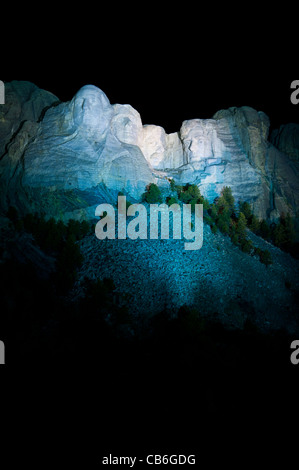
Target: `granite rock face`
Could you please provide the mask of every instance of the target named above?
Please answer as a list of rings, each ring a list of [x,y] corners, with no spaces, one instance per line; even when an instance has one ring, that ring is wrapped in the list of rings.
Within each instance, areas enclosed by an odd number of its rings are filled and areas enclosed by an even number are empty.
[[[138,134],[138,125],[135,126],[136,120],[136,114],[132,108],[118,105],[114,108],[104,93],[96,87],[90,86],[84,86],[76,95],[71,102],[62,104],[49,110],[40,124],[37,137],[27,148],[24,157],[25,167],[24,184],[32,187],[36,186],[49,187],[53,189],[78,189],[83,190],[93,187],[102,182],[114,189],[120,190],[129,188],[131,192],[135,195],[135,186],[144,189],[145,185],[151,181],[152,176],[145,159],[138,146],[133,144]]]
[[[270,136],[269,140],[279,151],[274,153],[274,158],[269,157],[272,167],[272,185],[277,188],[276,194],[280,194],[276,202],[276,209],[280,214],[282,211],[287,212],[284,208],[284,202],[288,200],[289,209],[292,208],[295,214],[298,216],[298,185],[299,163],[299,124],[290,123],[290,124],[283,125],[278,129],[273,130]]]
[[[167,170],[179,168],[181,166],[185,163],[185,158],[181,138],[179,133],[166,134],[165,130],[162,127],[153,125],[144,125],[143,128],[142,137],[140,140],[140,147],[145,157],[152,167],[158,170]]]
[[[234,195],[236,199],[253,200],[259,197],[261,180],[259,175],[250,163],[245,151],[239,138],[232,130],[227,119],[223,118],[218,120],[214,119],[205,120],[197,119],[184,121],[180,132],[183,143],[186,162],[179,170],[180,176],[180,180],[185,183],[190,182],[199,184],[202,193],[211,201],[220,194],[221,189],[225,186],[231,186]]]
[[[138,113],[128,105],[118,105],[112,106],[104,93],[91,84],[82,88],[70,102],[59,104],[48,109],[40,122],[25,121],[12,143],[11,141],[0,163],[2,196],[1,206],[5,208],[11,204],[23,209],[29,199],[34,206],[37,199],[36,210],[40,204],[47,213],[64,212],[96,207],[103,198],[107,200],[106,186],[114,192],[126,191],[134,197],[139,197],[147,184],[156,180],[147,162],[136,141],[142,126]],[[57,204],[56,210],[51,203],[54,199]],[[15,185],[19,183],[16,197]],[[86,215],[85,209],[82,215]]]
[[[40,89],[35,85],[33,83],[21,81],[13,81],[5,84],[5,105],[0,105],[0,156],[4,153],[5,147],[10,140],[17,132],[22,122],[27,121],[31,121],[35,122],[39,120],[43,111],[48,107],[59,101],[57,97],[51,93]]]
[[[143,125],[140,114],[128,104],[111,104],[104,92],[90,84],[80,89],[71,101],[62,103],[53,95],[27,82],[13,82],[7,85],[7,103],[1,107],[0,132],[1,139],[0,169],[1,208],[4,212],[10,204],[22,210],[43,208],[50,215],[83,217],[94,215],[94,208],[102,202],[115,201],[119,190],[138,200],[148,184],[154,182],[162,186],[167,186],[171,177],[178,183],[195,183],[211,202],[219,195],[223,186],[231,186],[235,199],[250,202],[256,215],[261,218],[277,218],[281,212],[297,213],[299,209],[298,160],[299,148],[295,127],[288,131],[282,130],[268,142],[269,120],[264,113],[248,107],[234,108],[219,111],[210,119],[194,119],[183,122],[179,132],[167,134],[161,126]]]
[[[231,108],[217,112],[212,119],[203,120],[199,119],[184,121],[180,131],[180,136],[183,143],[185,159],[185,164],[177,170],[181,182],[190,182],[198,184],[203,194],[211,201],[219,194],[223,186],[231,186],[234,197],[237,201],[241,200],[250,202],[256,215],[260,218],[278,219],[280,213],[292,212],[294,216],[299,210],[299,187],[298,180],[299,168],[295,168],[288,156],[282,153],[268,141],[269,127],[270,123],[268,117],[262,112],[258,112],[249,107]]]
[[[273,130],[270,136],[270,142],[282,152],[286,154],[293,160],[299,162],[299,124],[289,123],[281,126],[277,129]]]

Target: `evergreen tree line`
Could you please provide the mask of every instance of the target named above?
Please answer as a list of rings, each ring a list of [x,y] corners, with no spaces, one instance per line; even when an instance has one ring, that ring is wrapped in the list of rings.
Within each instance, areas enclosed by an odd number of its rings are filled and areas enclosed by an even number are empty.
[[[272,259],[269,250],[262,250],[258,247],[255,247],[247,235],[247,229],[282,249],[297,257],[299,253],[294,222],[290,214],[286,215],[282,214],[278,222],[271,224],[264,220],[259,220],[253,213],[249,202],[241,202],[237,210],[234,198],[230,187],[224,187],[221,192],[220,196],[211,203],[201,195],[199,188],[196,184],[177,185],[172,178],[170,182],[171,194],[166,197],[166,202],[169,206],[179,202],[192,205],[199,204],[203,204],[204,221],[210,225],[211,229],[214,234],[218,231],[229,236],[232,242],[244,252],[253,255],[257,255],[262,263],[268,265],[272,263]],[[152,183],[148,185],[145,192],[142,197],[142,201],[150,203],[161,203],[163,199],[161,191],[158,186]]]
[[[8,210],[7,215],[13,224],[15,229],[20,233],[24,232],[32,234],[37,245],[47,254],[55,258],[55,271],[52,276],[52,280],[57,290],[57,292],[63,294],[69,290],[75,281],[77,270],[81,265],[83,261],[83,257],[80,251],[80,248],[77,242],[83,238],[87,234],[92,233],[92,225],[85,220],[79,221],[72,219],[65,223],[61,220],[56,220],[53,218],[46,220],[44,215],[28,213],[24,217],[20,218],[15,207],[11,206]]]
[[[3,339],[9,350],[15,351],[16,358],[11,360],[37,363],[47,361],[90,361],[105,366],[108,370],[118,368],[125,374],[134,368],[139,373],[146,365],[156,372],[160,366],[161,374],[165,372],[165,367],[176,372],[179,363],[183,372],[188,366],[192,370],[213,370],[219,363],[219,372],[224,368],[223,377],[229,369],[222,360],[224,346],[229,352],[232,345],[239,351],[240,345],[245,344],[237,355],[235,348],[231,352],[231,358],[241,357],[239,367],[242,372],[244,358],[250,362],[254,375],[259,364],[262,374],[265,368],[261,364],[262,352],[256,351],[256,360],[252,359],[251,343],[262,344],[260,333],[248,321],[243,332],[226,332],[222,326],[208,322],[198,312],[185,308],[180,309],[177,319],[169,319],[164,311],[152,319],[153,324],[146,325],[145,332],[151,331],[147,340],[140,341],[138,334],[131,339],[122,334],[135,326],[127,307],[120,306],[115,298],[115,287],[112,280],[85,280],[83,298],[72,305],[61,294],[67,294],[76,277],[76,272],[83,260],[78,241],[94,231],[94,226],[85,221],[81,222],[70,220],[66,223],[35,214],[29,214],[21,219],[15,208],[9,208],[8,215],[15,229],[20,233],[24,232],[31,233],[42,250],[56,259],[56,269],[51,282],[40,278],[32,266],[8,260],[0,266],[2,309],[0,324]],[[225,233],[245,251],[246,226],[250,228],[256,222],[247,204],[241,205],[238,214],[230,188],[224,188],[220,196],[211,204],[202,196],[196,185],[177,186],[173,182],[171,192],[166,198],[167,204],[178,202],[203,204],[205,221],[213,231]],[[280,352],[290,345],[289,339],[282,336],[283,347],[277,348],[277,338],[262,338],[266,343],[265,350],[273,349],[275,369],[284,355]],[[153,186],[145,193],[144,201],[150,191],[149,203],[163,202],[161,191]],[[257,230],[264,230],[264,222],[258,222]],[[208,357],[205,365],[201,357]],[[163,357],[163,351],[172,351]],[[78,344],[81,352],[78,357]],[[159,201],[154,199],[159,194]],[[137,332],[140,325],[135,325]]]
[[[210,227],[213,233],[220,232],[229,236],[232,242],[244,252],[253,255],[257,255],[262,263],[268,265],[273,262],[269,251],[255,247],[247,235],[247,229],[285,251],[289,252],[292,256],[298,257],[299,252],[294,221],[289,214],[281,215],[278,223],[271,224],[265,220],[260,220],[254,215],[249,202],[241,202],[237,209],[233,195],[230,187],[224,187],[218,197],[211,203],[202,195],[196,184],[177,185],[173,179],[170,182],[170,193],[164,200],[169,206],[175,203],[194,204],[203,204],[203,212],[204,220]],[[85,220],[81,221],[70,219],[67,223],[51,218],[47,220],[43,215],[29,213],[20,218],[16,208],[11,206],[8,210],[7,215],[18,232],[24,231],[32,234],[36,242],[44,252],[56,257],[56,268],[55,281],[58,290],[67,291],[73,284],[76,278],[76,271],[81,266],[83,258],[77,241],[94,232],[94,224],[90,223]],[[159,187],[152,182],[142,196],[141,201],[151,203],[163,203],[163,196]],[[126,207],[130,205],[129,200]]]
[[[294,220],[289,213],[286,214],[282,213],[277,223],[271,223],[263,219],[261,221],[253,214],[250,206],[247,202],[243,202],[240,206],[240,211],[242,211],[246,219],[247,225],[250,230],[284,251],[288,252],[293,256],[297,258],[299,257],[299,245],[296,239],[296,230]]]

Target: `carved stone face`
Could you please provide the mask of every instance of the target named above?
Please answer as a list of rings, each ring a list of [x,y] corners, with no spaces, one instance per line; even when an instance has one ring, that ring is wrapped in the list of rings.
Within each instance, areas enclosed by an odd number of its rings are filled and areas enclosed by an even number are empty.
[[[116,136],[119,141],[128,144],[139,145],[142,132],[142,123],[141,118],[138,112],[133,108],[129,105],[124,105],[116,104],[113,106],[114,110],[114,115],[111,124],[112,133]]]
[[[98,142],[105,138],[110,122],[113,113],[113,109],[106,95],[98,88],[92,85],[86,85],[80,89],[73,99],[73,117],[75,125],[81,130],[82,129],[89,139],[93,139]]]
[[[216,122],[212,120],[195,119],[184,122],[181,129],[181,137],[184,143],[184,149],[189,163],[203,160],[209,158],[213,158],[218,151],[218,147],[222,145],[217,136],[216,127]]]

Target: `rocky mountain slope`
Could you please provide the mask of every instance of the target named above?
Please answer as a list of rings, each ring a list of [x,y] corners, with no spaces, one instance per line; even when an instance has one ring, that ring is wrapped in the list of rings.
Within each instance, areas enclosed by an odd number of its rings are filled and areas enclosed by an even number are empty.
[[[177,183],[196,183],[205,197],[212,201],[220,192],[223,186],[230,186],[236,201],[241,200],[250,202],[256,215],[261,218],[277,219],[280,213],[289,211],[293,215],[297,215],[299,200],[298,169],[299,161],[293,158],[297,151],[298,138],[289,139],[287,145],[279,144],[277,149],[268,139],[270,121],[264,113],[248,107],[234,108],[217,112],[212,119],[194,119],[183,122],[180,131],[167,135],[163,128],[153,125],[143,125],[139,113],[129,105],[111,104],[104,92],[92,85],[83,86],[70,102],[63,103],[50,93],[39,89],[31,83],[17,81],[6,84],[6,104],[0,107],[0,171],[1,209],[4,213],[11,204],[22,211],[43,210],[46,214],[68,218],[93,217],[95,208],[100,203],[115,200],[118,191],[122,191],[137,201],[148,183],[154,182],[163,187],[169,186],[169,179],[174,178]]]
[[[97,205],[103,202],[115,203],[118,192],[123,191],[131,201],[139,200],[147,184],[154,182],[161,186],[167,195],[171,177],[178,183],[196,183],[205,197],[212,202],[224,186],[230,186],[236,201],[249,201],[257,217],[275,219],[283,212],[298,215],[298,145],[296,125],[285,126],[272,134],[269,142],[269,119],[264,113],[248,107],[231,108],[217,112],[212,119],[194,119],[183,122],[180,131],[168,135],[159,125],[143,125],[139,113],[129,105],[111,104],[104,92],[91,85],[84,86],[69,103],[60,102],[57,97],[26,82],[13,82],[6,85],[6,105],[0,107],[1,156],[0,161],[0,212],[4,216],[9,206],[15,206],[21,213],[37,211],[66,220],[70,218],[94,218]],[[126,293],[130,312],[135,315],[153,315],[164,310],[175,316],[181,306],[195,307],[204,316],[234,327],[243,328],[247,319],[263,330],[285,328],[290,332],[298,331],[297,305],[299,284],[298,260],[250,233],[255,246],[269,250],[273,260],[270,266],[263,265],[257,257],[244,253],[220,232],[212,233],[209,226],[205,224],[203,247],[199,250],[185,251],[183,240],[98,240],[94,234],[83,238],[79,244],[84,259],[70,297],[75,300],[84,294],[84,280],[110,277],[114,282],[119,302]],[[1,249],[6,260],[15,259],[20,263],[32,262],[38,268],[39,276],[46,279],[55,268],[55,260],[42,252],[29,234],[16,232],[7,218],[0,216],[1,238]]]
[[[254,245],[270,251],[273,261],[270,266],[265,266],[257,258],[244,253],[231,242],[229,238],[220,233],[213,234],[209,226],[204,225],[203,245],[200,250],[185,251],[183,240],[99,240],[93,236],[86,237],[80,243],[81,250],[84,255],[84,260],[71,295],[73,302],[84,294],[84,279],[100,279],[109,278],[113,280],[116,287],[115,293],[122,299],[125,294],[126,304],[131,314],[147,318],[164,311],[176,316],[179,308],[185,306],[196,309],[203,317],[223,324],[230,328],[243,328],[246,321],[256,325],[261,331],[284,328],[291,333],[298,331],[299,325],[298,308],[299,276],[299,265],[297,260],[253,234],[249,234]]]

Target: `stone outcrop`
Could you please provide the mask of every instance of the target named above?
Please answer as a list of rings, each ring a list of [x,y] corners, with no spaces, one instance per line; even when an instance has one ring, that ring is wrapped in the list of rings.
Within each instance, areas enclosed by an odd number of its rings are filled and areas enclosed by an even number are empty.
[[[5,105],[0,105],[0,156],[4,153],[6,145],[17,132],[19,129],[22,122],[27,121],[37,121],[42,117],[42,113],[50,106],[59,101],[57,97],[48,91],[42,90],[32,83],[20,81],[13,81],[5,84]]]
[[[58,189],[68,190],[73,189],[85,190],[94,187],[100,183],[104,183],[113,189],[120,190],[126,189],[134,196],[136,190],[142,191],[146,185],[152,180],[152,174],[138,145],[132,143],[138,138],[138,119],[137,114],[131,107],[117,105],[114,109],[105,94],[94,86],[86,86],[79,91],[70,103],[64,103],[55,108],[50,109],[46,114],[38,129],[38,134],[34,141],[28,145],[24,157],[26,171],[24,177],[24,184],[33,187],[49,187],[53,190]]]
[[[256,202],[262,196],[261,177],[254,167],[250,163],[245,150],[239,137],[231,127],[229,121],[225,117],[220,119],[211,119],[207,120],[197,119],[183,122],[181,130],[181,137],[183,142],[186,159],[186,164],[179,169],[180,179],[183,183],[189,182],[199,184],[202,194],[211,201],[220,194],[221,189],[225,186],[230,186],[236,199],[250,200],[252,202]]]
[[[158,170],[169,170],[178,168],[184,164],[185,160],[182,141],[179,133],[166,134],[165,130],[162,127],[153,125],[145,125],[143,128],[142,137],[140,140],[140,147],[147,160],[152,166],[154,168]]]
[[[49,214],[71,212],[83,209],[82,215],[88,214],[87,208],[94,215],[94,207],[106,197],[105,188],[110,188],[112,192],[125,191],[134,197],[139,197],[148,183],[157,181],[136,141],[142,126],[138,113],[128,105],[118,105],[112,106],[104,93],[96,87],[90,85],[82,88],[70,102],[62,103],[48,109],[40,122],[25,121],[13,141],[9,143],[0,163],[2,197],[1,206],[5,209],[12,203],[22,210],[31,199],[30,205],[39,206]]]
[[[115,200],[118,192],[123,191],[137,201],[148,184],[154,182],[162,186],[168,186],[170,177],[180,184],[188,182],[198,184],[202,193],[212,202],[224,186],[231,186],[235,199],[250,202],[256,215],[261,218],[277,218],[281,212],[297,213],[299,208],[298,159],[299,148],[297,127],[293,125],[287,130],[285,126],[268,141],[269,119],[264,113],[248,107],[234,108],[219,111],[210,119],[194,119],[183,122],[180,131],[168,135],[161,126],[143,125],[140,114],[128,104],[111,104],[104,92],[92,85],[88,85],[79,90],[71,101],[62,103],[53,95],[27,82],[13,82],[6,86],[8,103],[0,107],[0,140],[0,171],[1,207],[4,212],[10,204],[23,210],[41,209],[51,215],[83,217],[94,215],[94,209],[99,203]]]
[[[177,169],[178,176],[181,182],[189,182],[198,184],[203,194],[211,201],[219,194],[223,186],[230,186],[236,200],[241,200],[250,202],[256,215],[261,218],[277,219],[282,212],[296,215],[299,208],[299,190],[298,179],[299,169],[291,162],[289,157],[281,152],[268,141],[269,127],[270,123],[268,117],[262,112],[258,112],[248,106],[239,108],[231,108],[217,112],[212,119],[195,119],[183,122],[180,132],[185,158],[185,164]]]
[[[299,124],[291,123],[280,126],[280,128],[272,131],[270,136],[270,140],[276,148],[277,148],[282,152],[286,154],[293,160],[299,162]]]

